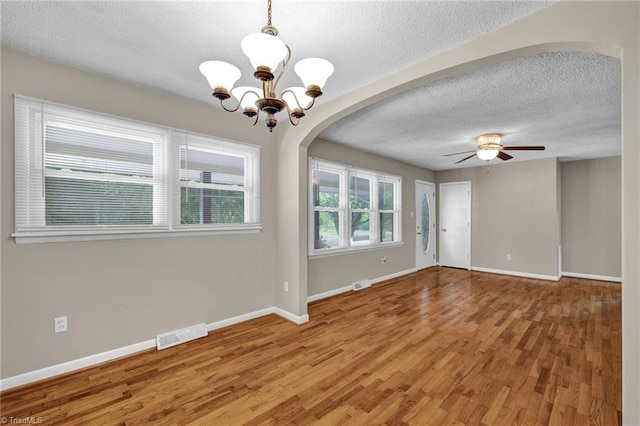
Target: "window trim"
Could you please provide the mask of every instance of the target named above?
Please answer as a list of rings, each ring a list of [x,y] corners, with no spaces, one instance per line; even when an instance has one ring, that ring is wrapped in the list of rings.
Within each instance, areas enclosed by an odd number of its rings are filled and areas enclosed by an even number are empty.
[[[111,229],[102,231],[94,230],[64,230],[64,232],[45,230],[24,231],[11,234],[17,244],[42,243],[87,241],[131,239],[173,237],[204,236],[210,235],[253,234],[261,232],[262,228],[260,224],[245,225],[241,227],[233,226],[223,226],[219,225],[214,229],[198,229],[178,227],[174,227],[174,229],[142,229],[138,228],[118,229]]]
[[[172,137],[169,142],[171,152],[169,161],[173,166],[169,166],[169,171],[175,175],[170,178],[174,186],[169,188],[175,198],[171,206],[172,228],[179,230],[188,230],[192,228],[217,230],[218,228],[233,225],[246,225],[241,228],[250,228],[249,224],[261,224],[260,195],[260,146],[233,142],[216,138],[217,143],[215,147],[208,146],[202,139],[212,139],[211,136],[176,129],[172,129],[172,133],[184,133],[187,138],[183,141]],[[251,206],[245,203],[244,216],[257,221],[243,224],[181,224],[181,216],[180,193],[182,187],[186,187],[180,177],[180,152],[183,147],[188,150],[190,146],[197,150],[203,150],[213,153],[243,158],[245,171],[243,187],[235,187],[219,184],[192,183],[193,187],[198,187],[230,191],[242,191],[246,197],[256,199],[255,205]],[[189,135],[196,139],[189,142]],[[253,183],[248,181],[253,178]]]
[[[36,129],[37,135],[35,143],[27,142],[24,147],[18,145],[27,129],[19,126],[17,113],[14,118],[14,231],[11,235],[17,244],[147,238],[259,233],[262,229],[260,209],[260,168],[261,146],[244,142],[233,141],[218,137],[137,120],[48,101],[36,98],[14,94],[14,113],[17,109],[18,101],[23,101],[27,107],[34,103],[74,112],[89,114],[134,125],[150,127],[167,136],[165,142],[154,148],[163,150],[160,154],[165,168],[164,176],[159,179],[165,185],[162,206],[166,211],[166,223],[145,225],[94,225],[46,226],[42,220],[34,218],[35,207],[44,202],[44,197],[38,197],[28,194],[19,194],[17,190],[18,182],[30,182],[23,179],[35,179],[30,188],[43,188],[45,175],[67,175],[72,172],[52,170],[46,171],[44,167],[44,145],[42,128]],[[209,150],[244,157],[245,163],[245,181],[248,173],[252,173],[253,187],[242,191],[255,199],[255,222],[242,223],[195,224],[185,225],[180,223],[179,141],[172,137],[175,132],[186,134],[201,140],[212,140],[214,144],[205,148]],[[123,176],[115,179],[135,183],[159,183],[157,178],[140,178]],[[29,150],[35,150],[37,165],[32,164],[34,160],[30,158]],[[112,181],[112,179],[102,179],[98,176],[86,176],[87,179]],[[20,216],[28,223],[19,228]],[[157,205],[154,199],[154,224]],[[74,172],[74,178],[82,178],[79,173]],[[32,175],[27,178],[17,175]],[[251,172],[246,168],[251,165]]]
[[[317,158],[309,157],[308,162],[308,258],[321,258],[349,253],[375,250],[404,246],[402,231],[402,176],[353,166]],[[340,231],[340,247],[319,249],[315,249],[314,232],[314,214],[317,210],[313,203],[313,171],[318,168],[321,170],[340,174],[340,200],[338,208],[321,208],[321,211],[339,211],[341,220]],[[371,223],[375,224],[370,229],[370,244],[351,244],[351,210],[349,197],[350,191],[350,178],[353,176],[370,178],[370,200],[369,209],[354,209],[358,211],[369,211]],[[394,227],[398,238],[388,242],[381,242],[379,236],[380,229],[379,216],[381,212],[394,212]],[[392,211],[378,209],[378,185],[380,181],[394,183],[394,207]]]

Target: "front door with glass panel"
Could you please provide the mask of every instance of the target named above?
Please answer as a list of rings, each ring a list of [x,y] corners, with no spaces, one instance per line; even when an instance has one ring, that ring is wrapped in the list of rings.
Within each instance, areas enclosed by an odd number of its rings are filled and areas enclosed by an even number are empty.
[[[436,224],[435,211],[435,184],[416,180],[415,188],[416,200],[416,269],[418,270],[433,266],[435,265],[435,253],[436,241],[435,228]]]

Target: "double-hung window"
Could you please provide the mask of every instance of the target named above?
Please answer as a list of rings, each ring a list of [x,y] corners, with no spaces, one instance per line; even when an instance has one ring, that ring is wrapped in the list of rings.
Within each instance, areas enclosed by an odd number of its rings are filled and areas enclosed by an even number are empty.
[[[257,183],[260,167],[254,154],[255,148],[248,146],[244,147],[234,144],[221,141],[214,143],[208,138],[174,130],[172,136],[179,165],[179,184],[176,188],[176,198],[181,201],[175,204],[176,208],[175,216],[180,218],[180,225],[230,224],[259,222],[259,201]]]
[[[380,172],[362,169],[317,159],[310,159],[310,222],[309,253],[315,255],[370,248],[401,243],[401,177]]]
[[[20,96],[15,97],[15,236],[17,242],[35,242],[138,237],[174,233],[254,230],[259,229],[259,147],[217,140],[213,138],[160,126],[78,109]]]

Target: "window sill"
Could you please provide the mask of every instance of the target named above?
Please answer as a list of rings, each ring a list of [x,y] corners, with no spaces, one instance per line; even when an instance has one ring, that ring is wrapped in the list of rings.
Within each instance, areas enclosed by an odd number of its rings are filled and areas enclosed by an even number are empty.
[[[122,229],[88,230],[44,230],[22,231],[11,234],[17,244],[68,242],[106,240],[138,239],[145,238],[160,238],[175,237],[221,235],[238,234],[252,234],[259,233],[262,229],[262,224],[253,224],[239,225],[236,224],[232,225],[221,225],[213,227],[199,227],[177,226],[172,229]]]
[[[315,252],[308,255],[309,260],[317,259],[321,258],[337,256],[347,254],[358,253],[377,250],[384,249],[401,247],[405,244],[401,241],[399,242],[386,243],[373,246],[369,245],[364,247],[355,247],[332,249],[328,249],[321,251]]]

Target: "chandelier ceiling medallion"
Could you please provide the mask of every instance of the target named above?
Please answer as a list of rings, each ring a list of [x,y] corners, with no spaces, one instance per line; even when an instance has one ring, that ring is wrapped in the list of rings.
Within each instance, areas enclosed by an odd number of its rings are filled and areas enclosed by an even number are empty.
[[[316,98],[322,95],[322,88],[335,69],[329,61],[319,58],[308,58],[301,60],[293,67],[305,87],[288,87],[276,97],[276,87],[287,66],[291,56],[291,49],[277,37],[279,31],[271,24],[272,0],[268,0],[268,14],[267,25],[262,28],[260,33],[253,33],[244,37],[241,43],[242,50],[249,59],[254,69],[254,77],[262,82],[262,88],[248,86],[232,87],[241,75],[240,69],[226,62],[212,60],[203,62],[199,68],[213,90],[213,96],[220,100],[221,105],[227,112],[234,112],[242,108],[243,114],[251,119],[253,126],[257,123],[260,113],[266,114],[265,123],[271,132],[277,124],[276,114],[286,109],[290,121],[294,126],[298,124],[300,119],[305,116],[305,111],[313,106]],[[224,102],[232,96],[238,101],[234,108],[228,108]],[[280,64],[280,70],[276,77],[275,72]]]

